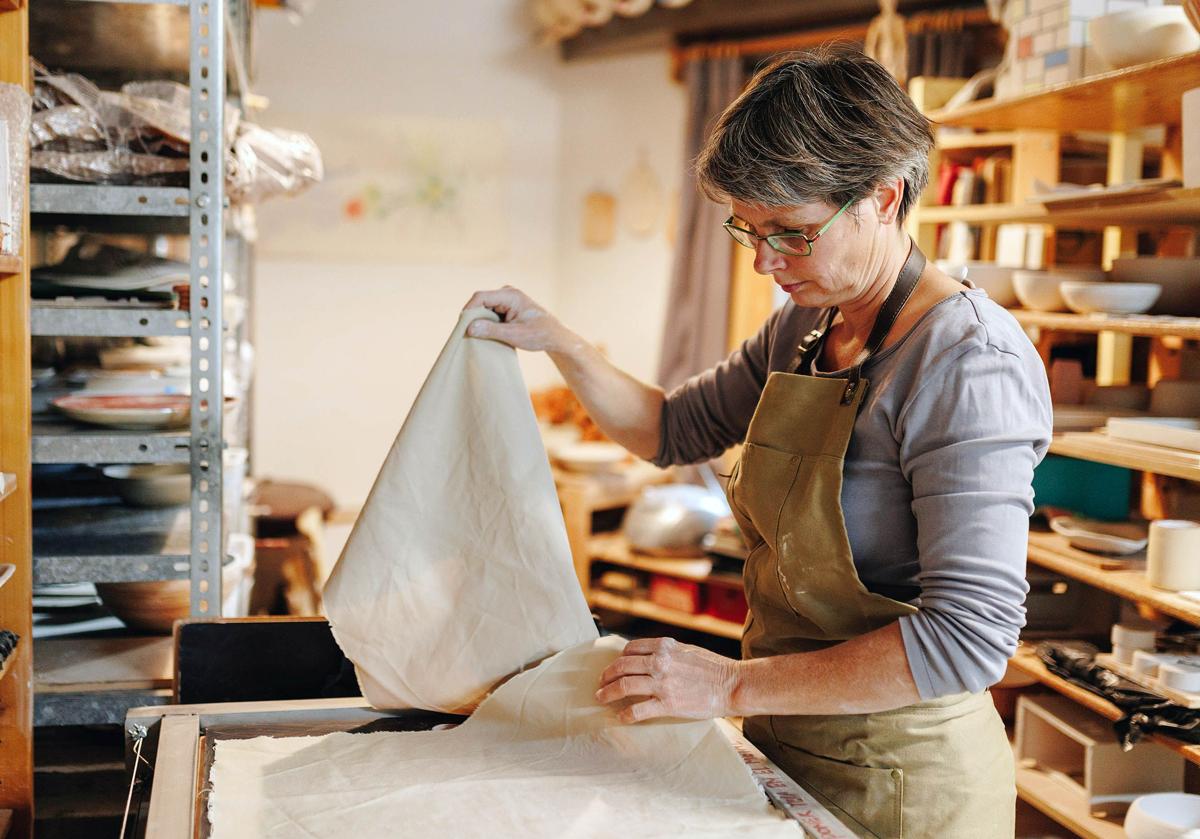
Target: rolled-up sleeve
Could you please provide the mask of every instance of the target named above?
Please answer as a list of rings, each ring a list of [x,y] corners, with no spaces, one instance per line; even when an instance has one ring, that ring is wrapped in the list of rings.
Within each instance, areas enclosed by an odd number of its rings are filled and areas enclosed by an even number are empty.
[[[668,394],[662,407],[659,450],[652,462],[661,467],[702,462],[716,457],[743,439],[768,376],[771,345],[782,310],[776,310],[757,333],[746,341],[726,359],[711,369],[689,379]]]
[[[1017,354],[984,342],[968,342],[964,352],[929,371],[900,413],[898,424],[902,470],[913,488],[912,510],[917,523],[920,598],[918,612],[901,619],[901,628],[911,672],[923,699],[983,690],[1001,679],[1025,621],[1024,602],[1028,587],[1025,577],[1029,515],[1032,511],[1032,476],[1050,441],[1052,417],[1044,371],[1033,352]]]

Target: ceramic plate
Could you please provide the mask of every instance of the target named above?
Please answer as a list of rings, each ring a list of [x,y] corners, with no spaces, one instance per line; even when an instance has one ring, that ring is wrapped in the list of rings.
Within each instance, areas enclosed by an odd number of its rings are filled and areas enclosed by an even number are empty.
[[[1193,418],[1165,418],[1127,419],[1113,418],[1107,422],[1107,432],[1112,437],[1136,441],[1169,448],[1174,448],[1200,453],[1200,420]]]
[[[149,396],[127,395],[74,395],[54,399],[51,404],[73,419],[82,422],[112,428],[138,430],[157,430],[186,427],[189,421],[191,400],[187,395],[161,395]]]
[[[1068,516],[1055,516],[1049,520],[1049,526],[1055,532],[1067,538],[1071,546],[1081,550],[1112,555],[1127,555],[1139,552],[1145,548],[1147,543],[1147,530],[1145,526],[1130,522],[1103,522]]]

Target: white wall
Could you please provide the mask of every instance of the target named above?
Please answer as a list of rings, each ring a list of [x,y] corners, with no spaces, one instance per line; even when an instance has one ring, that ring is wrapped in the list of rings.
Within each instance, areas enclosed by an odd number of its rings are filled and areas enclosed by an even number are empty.
[[[352,133],[356,114],[495,119],[506,127],[511,161],[507,210],[514,224],[509,255],[489,265],[260,259],[257,271],[256,302],[255,474],[311,482],[330,490],[341,508],[361,505],[391,442],[460,309],[474,289],[510,284],[526,289],[589,339],[604,342],[613,358],[639,376],[654,377],[671,252],[663,234],[639,241],[623,231],[612,249],[585,253],[579,243],[579,205],[591,187],[617,189],[642,147],[666,186],[676,187],[680,169],[684,92],[668,79],[664,54],[562,66],[552,48],[535,47],[520,4],[444,0],[438,4],[367,0],[323,0],[298,28],[269,11],[259,14],[257,91],[271,100],[271,113],[298,115],[300,123],[342,121]],[[554,381],[554,369],[542,356],[523,356],[522,364],[531,387]],[[270,231],[271,203],[259,208],[264,230]]]

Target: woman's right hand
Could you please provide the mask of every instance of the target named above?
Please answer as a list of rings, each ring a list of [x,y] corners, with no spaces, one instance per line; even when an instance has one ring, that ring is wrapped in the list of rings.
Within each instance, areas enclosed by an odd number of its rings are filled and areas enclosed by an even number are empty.
[[[501,322],[495,322],[485,319],[477,319],[468,326],[467,334],[472,337],[496,340],[522,350],[531,351],[561,352],[567,350],[573,336],[567,328],[551,314],[518,289],[508,286],[500,289],[476,292],[463,309],[482,307],[495,311],[501,318]]]

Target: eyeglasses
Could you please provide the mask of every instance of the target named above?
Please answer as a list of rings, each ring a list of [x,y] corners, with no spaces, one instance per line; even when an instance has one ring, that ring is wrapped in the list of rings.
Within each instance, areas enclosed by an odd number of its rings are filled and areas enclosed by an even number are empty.
[[[764,241],[777,252],[791,256],[809,256],[812,252],[812,245],[821,235],[827,231],[837,218],[845,212],[854,201],[846,202],[812,237],[800,232],[787,230],[765,236],[761,236],[749,230],[734,224],[735,216],[731,216],[724,222],[723,226],[738,244],[751,249],[757,249],[758,241]]]

